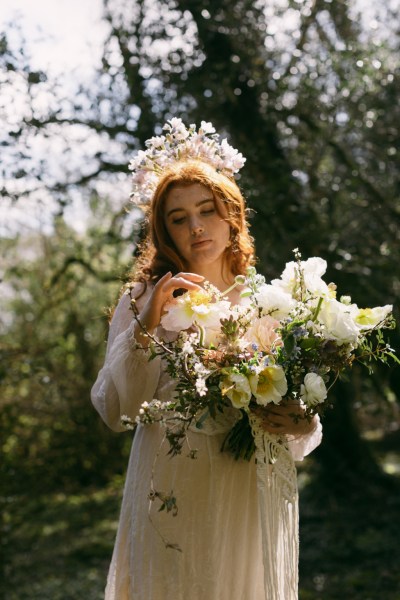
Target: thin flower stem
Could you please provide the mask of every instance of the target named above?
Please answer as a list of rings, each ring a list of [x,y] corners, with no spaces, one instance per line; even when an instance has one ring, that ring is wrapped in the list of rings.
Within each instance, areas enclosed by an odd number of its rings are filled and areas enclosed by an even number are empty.
[[[164,344],[155,336],[149,333],[146,327],[141,323],[137,309],[136,300],[132,297],[130,289],[131,306],[130,307],[134,314],[134,318],[137,323],[146,336],[151,340],[159,347],[167,353],[173,354],[175,353],[171,350]]]
[[[157,462],[159,458],[161,450],[166,440],[166,435],[164,434],[160,444],[154,458],[151,471],[150,482],[149,506],[148,509],[148,518],[152,526],[164,544],[165,548],[170,548],[175,549],[181,552],[181,550],[177,544],[169,542],[154,522],[154,521],[151,515],[151,511],[152,505],[156,498],[158,494],[154,486],[155,468]]]
[[[314,313],[312,317],[312,320],[315,322],[318,316],[321,309],[322,303],[324,298],[320,297],[316,308]]]
[[[223,292],[222,293],[223,298],[225,296],[238,286],[238,283],[235,281],[234,283]]]
[[[327,389],[327,392],[331,391],[330,390],[334,385],[338,379],[340,374],[340,371],[337,371],[334,379],[331,383]]]

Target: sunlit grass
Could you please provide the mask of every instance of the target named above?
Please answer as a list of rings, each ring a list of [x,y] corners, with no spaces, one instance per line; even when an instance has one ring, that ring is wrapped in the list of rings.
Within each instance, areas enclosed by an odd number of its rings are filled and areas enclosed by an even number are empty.
[[[0,585],[0,591],[7,600],[99,600],[104,597],[104,588],[118,521],[123,481],[120,477],[105,487],[49,494],[26,494],[3,499],[3,546],[5,550],[4,576]],[[300,600],[398,600],[400,596],[400,576],[396,567],[400,549],[400,541],[396,527],[400,506],[399,494],[378,488],[369,498],[361,488],[353,497],[345,500],[321,491],[312,479],[312,460],[299,467],[300,505],[301,509]],[[397,472],[400,454],[390,451],[385,456],[386,465],[393,464]]]
[[[84,598],[90,600],[102,598],[117,525],[121,493],[121,482],[117,480],[104,489],[86,490],[79,494],[60,493],[32,498],[25,496],[15,497],[12,503],[7,503],[6,518],[7,525],[5,533],[7,548],[3,588],[6,600],[69,600]]]

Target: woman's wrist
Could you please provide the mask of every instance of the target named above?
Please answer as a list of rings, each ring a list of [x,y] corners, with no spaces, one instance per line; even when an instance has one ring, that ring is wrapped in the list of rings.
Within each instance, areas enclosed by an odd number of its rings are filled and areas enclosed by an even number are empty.
[[[134,324],[133,333],[133,337],[135,340],[141,347],[146,348],[148,347],[150,343],[150,339],[146,333],[140,326],[137,322]]]
[[[316,416],[311,418],[311,419],[307,417],[303,417],[299,419],[296,423],[293,423],[293,431],[287,432],[291,435],[309,435],[314,432],[317,427],[318,420]]]

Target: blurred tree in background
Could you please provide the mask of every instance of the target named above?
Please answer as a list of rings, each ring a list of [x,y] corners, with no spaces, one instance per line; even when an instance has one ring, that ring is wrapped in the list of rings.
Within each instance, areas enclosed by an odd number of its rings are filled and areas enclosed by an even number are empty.
[[[305,257],[319,255],[329,261],[328,277],[361,306],[393,303],[398,316],[400,244],[400,215],[398,162],[400,117],[398,55],[399,34],[396,1],[374,10],[371,3],[319,0],[240,0],[172,0],[104,0],[104,17],[110,26],[101,69],[89,82],[65,85],[31,68],[17,30],[11,27],[0,38],[0,113],[7,126],[0,131],[3,216],[16,213],[14,224],[4,217],[1,242],[2,267],[1,410],[6,535],[11,518],[8,497],[24,500],[30,486],[38,494],[104,484],[124,469],[130,439],[107,432],[88,403],[89,391],[102,362],[107,326],[106,306],[113,306],[126,273],[140,232],[140,213],[129,205],[128,158],[172,116],[180,116],[187,122],[211,121],[248,158],[239,182],[248,199],[260,270],[269,278],[278,274],[297,246]],[[389,446],[398,439],[399,369],[375,369],[372,377],[356,368],[334,391],[336,407],[326,418],[324,443],[317,453],[319,484],[325,481],[331,502],[361,485],[374,494],[376,486],[392,482],[377,465],[382,455],[365,438],[377,436]],[[392,346],[399,347],[398,329],[392,335]]]

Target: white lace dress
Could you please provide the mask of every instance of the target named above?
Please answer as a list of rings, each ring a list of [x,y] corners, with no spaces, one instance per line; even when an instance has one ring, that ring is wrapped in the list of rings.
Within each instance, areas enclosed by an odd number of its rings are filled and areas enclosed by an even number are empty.
[[[264,576],[263,549],[267,532],[260,525],[259,493],[255,461],[236,461],[227,453],[220,450],[228,426],[210,421],[203,430],[189,432],[190,446],[199,450],[197,459],[190,459],[185,454],[171,458],[166,456],[168,445],[160,447],[163,437],[162,428],[156,424],[138,427],[134,437],[127,473],[118,530],[105,593],[106,600],[294,600],[298,592],[286,593],[284,587],[271,592]],[[133,321],[129,297],[124,294],[112,318],[105,362],[92,389],[92,402],[106,424],[115,431],[123,431],[120,420],[124,414],[134,419],[142,402],[157,398],[164,401],[172,396],[174,384],[163,370],[159,357],[149,362],[146,351],[137,348],[133,335]],[[179,545],[183,552],[166,548],[148,517],[151,472],[154,466],[154,484],[156,489],[166,492],[173,490],[178,502],[178,515],[159,511],[157,503],[152,503],[151,518],[168,541]],[[321,442],[320,425],[313,434],[288,442],[294,460],[300,460]],[[297,516],[292,523],[297,533]],[[149,290],[140,302],[146,300]]]

